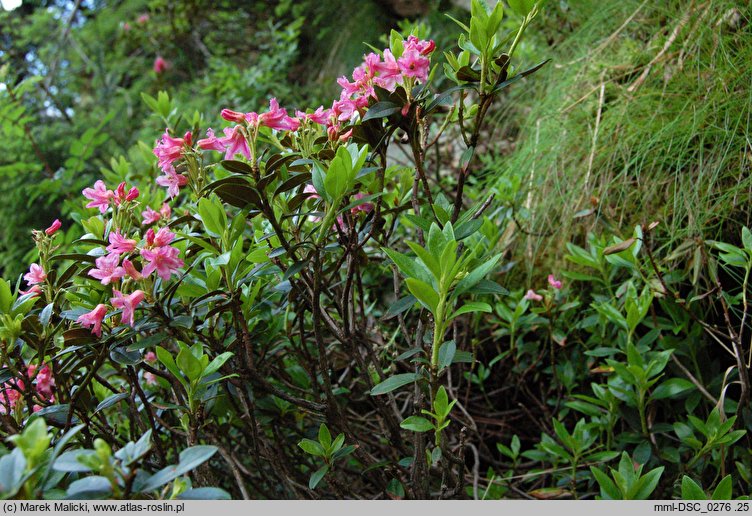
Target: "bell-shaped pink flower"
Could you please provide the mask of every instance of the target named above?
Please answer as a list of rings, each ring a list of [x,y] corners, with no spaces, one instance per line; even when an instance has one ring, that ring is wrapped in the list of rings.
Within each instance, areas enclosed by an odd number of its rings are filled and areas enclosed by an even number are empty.
[[[109,252],[117,255],[124,254],[134,251],[137,244],[136,240],[126,238],[117,231],[111,231],[108,237],[110,244],[106,249]]]
[[[286,109],[280,108],[276,98],[271,98],[269,104],[269,111],[261,114],[258,117],[259,124],[275,130],[283,130],[296,131],[299,126],[299,121],[288,116]]]
[[[247,159],[251,159],[250,149],[247,141],[245,132],[240,124],[230,128],[225,128],[224,131],[225,136],[218,139],[226,149],[225,159],[232,159],[237,154],[241,154]]]
[[[156,183],[160,186],[167,188],[167,195],[171,198],[177,197],[180,187],[185,186],[188,182],[188,178],[182,174],[178,174],[172,168],[165,171],[165,173],[156,179]]]
[[[183,138],[170,137],[167,128],[159,141],[156,142],[153,152],[158,158],[159,167],[166,173],[170,171],[174,172],[171,164],[181,157],[185,147],[191,145],[191,133],[187,131]]]
[[[24,280],[30,285],[37,285],[42,283],[46,280],[47,276],[44,270],[39,264],[34,263],[30,265],[29,272],[24,275]]]
[[[105,183],[101,180],[97,180],[95,183],[93,188],[87,188],[82,191],[83,196],[91,200],[86,206],[88,208],[98,208],[101,213],[105,213],[109,207],[110,201],[114,195],[112,191],[107,189]]]
[[[402,79],[400,68],[395,58],[389,49],[385,49],[383,55],[383,61],[374,65],[375,70],[380,74],[374,78],[374,83],[380,87],[385,89],[391,92],[395,91],[397,84]]]
[[[55,219],[51,225],[46,229],[45,230],[45,234],[49,236],[51,236],[59,230],[62,226],[62,224],[59,219]]]
[[[562,288],[562,283],[559,279],[558,281],[553,274],[549,274],[547,279],[550,286],[557,290]]]
[[[331,116],[331,109],[324,109],[323,106],[319,106],[313,113],[307,114],[300,111],[296,111],[296,115],[299,119],[303,120],[304,119],[309,120],[317,124],[324,125],[328,123]]]
[[[245,115],[244,113],[231,110],[226,108],[221,110],[220,116],[225,120],[237,123],[242,123],[245,119]]]
[[[207,131],[207,138],[198,140],[197,144],[201,149],[206,150],[225,151],[225,146],[220,139],[216,137],[214,132],[210,127]]]
[[[170,244],[175,238],[175,234],[171,232],[168,227],[161,227],[151,240],[150,245],[157,247],[165,246]]]
[[[100,337],[102,333],[101,327],[103,319],[107,312],[107,307],[103,304],[98,304],[93,310],[78,317],[76,322],[81,325],[87,327],[92,327],[92,333]]]
[[[169,63],[161,56],[157,56],[153,64],[153,69],[156,74],[161,74],[169,68]]]
[[[141,249],[141,256],[148,262],[144,267],[142,273],[145,276],[149,276],[155,269],[160,278],[164,281],[168,281],[173,273],[177,272],[177,270],[185,264],[179,257],[179,249],[169,246],[163,246],[150,249]]]
[[[134,326],[134,313],[136,308],[143,300],[145,296],[144,292],[140,290],[136,290],[132,294],[126,295],[123,294],[119,291],[114,289],[113,293],[115,297],[111,298],[111,303],[114,308],[119,308],[122,310],[121,319],[121,324],[126,324],[126,323],[132,327]]]
[[[371,212],[375,206],[370,202],[366,201],[362,203],[355,206],[351,209],[351,213],[356,214],[361,211],[367,213]],[[353,196],[355,200],[356,199],[361,199],[365,197],[365,194],[362,193],[358,193]]]
[[[529,289],[526,293],[524,297],[524,299],[534,301],[541,301],[544,297],[538,294],[534,291],[535,290]]]
[[[88,274],[93,277],[100,280],[103,285],[106,285],[113,281],[117,281],[125,276],[125,272],[123,268],[119,266],[119,255],[114,253],[109,254],[98,258],[95,261],[96,268],[90,270]]]
[[[160,212],[155,210],[148,206],[141,214],[143,218],[142,225],[149,225],[154,223],[160,220],[161,216]]]
[[[123,261],[122,266],[127,275],[131,278],[137,281],[143,279],[143,275],[138,271],[130,260],[126,258]]]
[[[171,212],[172,214],[171,208],[168,203],[164,202],[161,207],[160,209],[160,213],[163,219],[168,220],[171,216]]]
[[[397,61],[403,75],[407,77],[412,77],[424,82],[427,80],[430,66],[430,60],[424,56],[416,49],[412,49],[404,52],[402,56]]]

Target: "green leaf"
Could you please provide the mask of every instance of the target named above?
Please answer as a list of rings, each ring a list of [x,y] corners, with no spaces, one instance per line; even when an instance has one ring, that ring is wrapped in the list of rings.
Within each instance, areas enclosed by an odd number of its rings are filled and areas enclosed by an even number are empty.
[[[455,297],[467,291],[478,283],[494,268],[501,257],[501,254],[498,254],[485,261],[477,267],[460,281],[459,281],[454,290],[454,295]]]
[[[302,440],[297,445],[307,453],[311,455],[318,456],[325,456],[325,450],[321,443],[306,438]]]
[[[396,316],[410,309],[417,301],[417,300],[413,295],[409,295],[402,298],[391,304],[386,312],[382,318],[383,320],[387,320]]]
[[[657,486],[664,469],[663,465],[650,471],[639,479],[630,490],[628,498],[635,500],[644,500],[648,499]]]
[[[324,449],[327,450],[332,447],[332,440],[330,432],[326,424],[322,423],[319,428],[318,437],[319,441]]]
[[[451,319],[467,313],[479,312],[492,313],[492,308],[488,303],[482,302],[467,302],[456,311],[450,318]]]
[[[442,344],[439,349],[439,370],[442,370],[452,364],[456,353],[456,344],[454,340],[450,340]]]
[[[203,372],[203,376],[208,376],[219,370],[226,361],[234,355],[230,352],[224,352],[216,357],[211,361]]]
[[[423,432],[430,431],[434,429],[434,425],[430,421],[425,418],[418,416],[410,416],[404,420],[400,423],[400,427],[404,429],[416,432]]]
[[[374,119],[380,119],[391,115],[401,111],[402,107],[390,101],[380,101],[370,106],[362,120],[364,122]]]
[[[742,241],[745,249],[752,252],[752,232],[746,226],[742,228]]]
[[[382,382],[372,388],[371,393],[370,391],[371,396],[380,395],[393,391],[405,385],[412,383],[418,379],[419,375],[416,373],[404,373],[389,377]]]
[[[178,354],[176,361],[177,365],[187,378],[192,382],[200,378],[204,369],[199,360],[195,357],[193,355],[187,347],[183,347]]]
[[[117,393],[119,394],[114,394],[108,397],[100,403],[97,406],[95,410],[95,414],[101,411],[114,405],[120,401],[128,398],[130,394],[126,393]]]
[[[15,496],[23,483],[27,462],[21,450],[17,448],[12,452],[0,457],[0,499],[6,499]]]
[[[329,470],[329,465],[324,465],[311,475],[309,482],[309,488],[313,490],[323,478]]]
[[[418,300],[422,304],[433,313],[436,313],[439,301],[439,296],[430,285],[416,278],[407,278],[406,282],[409,290]]]
[[[9,314],[13,303],[13,297],[9,283],[4,280],[0,278],[0,313]]]
[[[213,237],[218,238],[223,234],[227,226],[227,218],[222,204],[215,198],[212,201],[204,197],[199,200],[198,207],[198,211],[204,226],[208,234]]]
[[[111,493],[112,487],[109,480],[105,477],[101,476],[89,476],[75,481],[70,484],[66,492],[68,499],[86,499],[97,498]]]
[[[651,398],[655,399],[674,398],[695,388],[694,386],[690,381],[679,378],[672,378],[661,383],[651,394]]]
[[[532,10],[535,5],[536,0],[508,0],[509,5],[512,10],[517,14],[521,16],[526,17]]]
[[[591,466],[590,470],[598,484],[601,491],[601,498],[607,500],[618,500],[622,499],[621,493],[612,480],[598,468]]]
[[[429,283],[430,279],[429,272],[416,262],[416,261],[405,255],[396,251],[382,247],[382,251],[384,251],[395,264],[404,276],[420,279]]]
[[[687,475],[683,475],[681,486],[682,500],[707,500],[707,496],[703,490],[700,485],[699,485]]]
[[[716,487],[712,495],[712,500],[733,500],[732,487],[733,483],[731,475],[726,475],[719,483]]]
[[[185,379],[184,379],[171,354],[165,349],[159,346],[156,347],[156,352],[158,360],[168,369],[173,376],[177,379],[186,387]]]
[[[32,465],[36,465],[37,461],[48,449],[51,439],[51,434],[48,433],[45,421],[41,418],[37,418],[26,426],[22,433],[13,435],[7,438],[7,440],[14,443],[17,447],[21,449],[28,463]]]
[[[139,492],[144,492],[153,491],[159,488],[165,484],[193,470],[211,458],[217,451],[217,447],[208,445],[199,445],[183,450],[179,456],[179,463],[176,465],[170,465],[157,472],[142,485]]]
[[[192,488],[188,489],[177,496],[176,499],[181,500],[230,500],[231,498],[230,494],[221,488],[213,487],[200,487],[198,488]]]

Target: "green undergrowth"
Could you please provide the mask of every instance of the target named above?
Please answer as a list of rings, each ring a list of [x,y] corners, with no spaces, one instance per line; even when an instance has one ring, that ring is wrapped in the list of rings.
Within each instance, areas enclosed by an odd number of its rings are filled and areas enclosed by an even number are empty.
[[[749,12],[735,7],[736,2],[713,0],[703,3],[634,1],[604,2],[589,0],[549,6],[547,38],[525,48],[533,61],[552,57],[552,63],[541,71],[538,79],[514,91],[496,120],[495,134],[499,152],[485,158],[486,177],[509,208],[510,222],[516,226],[514,245],[519,254],[524,254],[528,275],[541,260],[562,262],[567,241],[583,242],[588,231],[630,237],[635,225],[658,221],[655,247],[666,252],[703,239],[736,240],[741,226],[750,222],[750,98],[749,75],[752,52]],[[687,259],[676,264],[691,265]]]

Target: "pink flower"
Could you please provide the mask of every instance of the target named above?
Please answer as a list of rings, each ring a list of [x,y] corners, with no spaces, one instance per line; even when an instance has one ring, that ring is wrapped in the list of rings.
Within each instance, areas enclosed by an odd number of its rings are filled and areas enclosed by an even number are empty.
[[[107,312],[107,307],[103,304],[98,304],[93,310],[78,317],[76,322],[81,325],[87,327],[92,327],[92,333],[100,337],[102,333],[101,329],[102,321]]]
[[[95,261],[96,267],[88,272],[89,275],[100,280],[103,285],[106,285],[113,281],[117,281],[125,276],[125,272],[123,268],[119,266],[119,255],[114,253],[99,257]]]
[[[403,42],[405,51],[414,50],[418,51],[421,55],[426,56],[430,55],[435,49],[435,42],[432,40],[419,40],[415,35],[411,35]]]
[[[225,120],[237,123],[242,123],[245,119],[245,115],[244,113],[231,110],[226,108],[221,110],[220,116]]]
[[[109,238],[110,245],[105,249],[109,252],[117,255],[132,252],[136,247],[137,241],[132,239],[127,239],[117,231],[113,231],[109,234]]]
[[[157,357],[154,351],[148,351],[144,356],[144,360],[148,363],[153,364],[157,362]]]
[[[157,56],[153,64],[153,69],[156,74],[160,74],[164,72],[169,67],[169,63],[161,56]]]
[[[307,184],[304,189],[302,193],[309,193],[313,195],[309,196],[311,198],[320,198],[320,196],[317,191],[315,187],[311,184]]]
[[[300,122],[296,119],[288,116],[286,109],[280,108],[276,98],[271,98],[269,104],[269,111],[258,116],[258,123],[275,130],[281,130],[296,131],[299,127]]]
[[[143,279],[142,274],[138,271],[130,260],[126,258],[123,261],[122,266],[127,275],[131,278],[137,281]]]
[[[128,22],[124,22],[122,26],[122,29],[127,32],[131,30],[131,27],[129,23]]]
[[[171,137],[166,129],[160,140],[158,140],[152,152],[158,157],[159,167],[166,173],[173,171],[172,167],[172,163],[180,158],[184,150],[184,146],[190,146],[192,141],[192,136],[190,132],[186,132],[183,138]]]
[[[107,189],[104,182],[101,180],[97,180],[94,185],[94,188],[87,188],[82,191],[83,196],[91,200],[86,206],[88,208],[99,208],[101,213],[105,213],[109,207],[110,199],[112,199],[114,195],[112,191]]]
[[[168,203],[164,202],[161,208],[160,209],[160,213],[162,217],[166,220],[170,218],[171,216],[171,209]]]
[[[383,62],[374,65],[374,69],[380,74],[374,80],[375,84],[391,92],[393,92],[396,88],[397,83],[401,78],[401,72],[398,63],[389,49],[385,49],[383,53]]]
[[[160,212],[154,210],[150,207],[147,207],[147,209],[141,213],[143,218],[142,225],[149,225],[154,223],[160,220],[161,216]]]
[[[21,392],[24,388],[24,385],[22,381],[14,382],[12,380],[1,385],[8,387],[0,391],[0,414],[7,414],[14,410],[18,402],[21,398]]]
[[[24,280],[30,285],[37,285],[42,283],[46,280],[47,276],[45,272],[41,266],[35,263],[30,265],[29,272],[24,275]]]
[[[34,378],[34,383],[36,387],[36,391],[42,399],[49,400],[53,397],[52,389],[55,385],[55,381],[52,375],[51,368],[46,364],[35,374],[37,366],[33,364],[28,366],[27,374],[30,378]]]
[[[36,297],[40,296],[43,291],[39,285],[34,285],[29,288],[29,289],[25,291],[23,290],[19,290],[20,295],[27,295],[32,294],[32,297]]]
[[[149,15],[147,14],[141,14],[137,19],[137,23],[142,24],[143,24],[147,23],[149,19]]]
[[[113,197],[115,205],[118,206],[127,201],[131,201],[136,199],[139,195],[139,191],[136,187],[132,187],[126,194],[125,187],[126,189],[126,182],[121,182],[113,194]]]
[[[557,290],[562,288],[562,282],[556,279],[554,275],[549,273],[548,278],[548,282],[550,286]]]
[[[367,213],[372,211],[374,206],[371,202],[366,201],[351,208],[351,213],[356,214],[360,211]],[[355,200],[356,199],[361,199],[365,197],[365,194],[361,193],[358,193],[353,196]]]
[[[397,61],[401,71],[405,77],[413,77],[423,82],[427,81],[430,65],[430,59],[423,57],[417,49],[412,49],[404,52],[402,56]]]
[[[525,293],[524,299],[534,301],[541,301],[544,297],[538,294],[533,290],[529,289],[526,294]]]
[[[171,243],[175,239],[175,234],[170,231],[168,227],[161,227],[158,231],[151,239],[150,245],[154,245],[156,247],[160,247],[165,246]],[[148,230],[153,232],[153,229]]]
[[[45,230],[45,234],[49,236],[51,236],[55,233],[61,228],[62,224],[59,219],[55,219],[51,225],[46,229]]]
[[[326,125],[329,121],[331,114],[331,110],[329,109],[324,110],[323,106],[319,106],[313,113],[307,114],[300,111],[296,111],[296,115],[299,119],[304,120],[309,120],[317,124]]]
[[[333,102],[331,110],[339,121],[351,121],[357,111],[357,107],[353,100],[347,97],[344,92],[339,100]]]
[[[145,381],[146,381],[146,384],[150,386],[154,386],[158,385],[156,377],[157,376],[150,372],[144,372],[143,376]]]
[[[206,150],[225,151],[225,146],[220,139],[216,137],[213,130],[210,127],[207,131],[207,138],[203,139],[197,141],[197,144],[201,149]]]
[[[111,303],[114,308],[120,308],[122,311],[121,318],[120,320],[122,325],[126,323],[133,327],[134,325],[134,312],[136,308],[145,297],[144,292],[140,290],[135,291],[129,295],[124,295],[119,291],[114,289],[113,293],[115,297],[111,299]]]
[[[225,159],[232,159],[237,154],[241,154],[247,159],[251,159],[250,149],[247,141],[245,132],[240,124],[230,128],[225,128],[224,131],[225,137],[220,138],[218,139],[226,149]]]
[[[141,249],[141,256],[149,262],[144,266],[142,274],[148,277],[152,272],[156,270],[160,278],[164,281],[168,281],[173,273],[185,264],[179,257],[179,249],[169,246],[165,246],[152,249]]]
[[[171,199],[178,195],[180,187],[184,186],[188,183],[188,179],[185,175],[177,174],[174,169],[170,169],[156,179],[156,183],[160,186],[167,188],[167,194]]]
[[[350,97],[354,95],[359,93],[361,89],[361,85],[356,82],[350,83],[345,76],[342,76],[337,79],[338,86],[342,87],[342,94]]]

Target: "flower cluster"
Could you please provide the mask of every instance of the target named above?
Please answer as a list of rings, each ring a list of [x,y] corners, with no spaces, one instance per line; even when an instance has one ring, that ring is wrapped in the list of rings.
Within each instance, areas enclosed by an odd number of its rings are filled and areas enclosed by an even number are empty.
[[[170,245],[176,236],[166,225],[160,228],[148,227],[143,237],[138,233],[131,235],[124,228],[114,227],[108,235],[109,244],[104,248],[105,254],[95,259],[95,267],[88,271],[88,275],[98,280],[104,285],[119,285],[120,280],[128,279],[137,282],[144,282],[154,272],[165,282],[185,264],[179,257],[180,250]],[[133,188],[126,194],[124,182],[113,192],[108,190],[102,181],[97,181],[94,188],[85,189],[83,193],[87,198],[94,199],[86,206],[100,209],[102,213],[106,212],[111,202],[118,207],[126,201],[134,201],[138,196],[138,191]],[[109,300],[112,308],[121,310],[120,322],[131,326],[135,324],[135,310],[145,297],[144,291],[139,289],[127,294],[113,287],[113,297]],[[108,307],[104,304],[99,304],[92,310],[79,316],[76,322],[90,329],[97,337],[102,335],[102,323],[108,312]],[[159,212],[149,207],[141,213],[143,218],[142,225],[151,226],[162,220],[168,220],[171,215],[171,208],[164,202]],[[167,170],[175,174],[172,163],[180,157],[180,152],[175,152],[165,148],[160,150],[160,164]],[[139,259],[142,264],[141,272],[133,261]],[[166,139],[179,140],[182,147],[184,139],[171,139],[166,134]],[[36,273],[34,269],[28,274]],[[188,133],[186,139],[191,139]]]
[[[556,278],[553,274],[549,274],[547,280],[550,287],[555,290],[561,290],[563,286],[562,282]],[[531,301],[538,301],[538,302],[543,300],[543,296],[532,289],[529,289],[525,294],[524,298]]]
[[[327,109],[321,106],[311,113],[295,110],[295,117],[289,116],[286,109],[281,108],[276,98],[270,99],[268,111],[261,113],[236,111],[224,108],[220,113],[222,118],[235,124],[223,129],[224,136],[217,136],[214,130],[209,128],[204,138],[197,141],[198,149],[225,152],[224,159],[233,159],[237,154],[255,163],[255,146],[260,126],[274,130],[294,132],[316,125],[323,126],[330,141],[346,141],[352,136],[352,129],[347,130],[342,124],[352,124],[358,117],[362,117],[372,100],[378,100],[376,86],[393,93],[400,86],[406,90],[408,100],[402,111],[404,115],[410,107],[410,93],[416,82],[424,82],[428,79],[431,55],[435,49],[435,42],[423,40],[411,35],[401,43],[401,50],[397,58],[390,49],[385,49],[381,55],[372,52],[364,57],[364,62],[352,71],[352,83],[344,75],[337,80],[342,89],[339,98]],[[170,137],[167,130],[154,149],[154,153],[159,159],[159,165],[165,175],[157,180],[158,184],[168,188],[169,197],[176,197],[180,187],[187,184],[187,178],[175,172],[173,163],[182,156],[191,144],[191,135],[187,132],[183,138]]]
[[[55,383],[51,368],[46,364],[40,368],[33,364],[26,367],[26,377],[30,380],[33,389],[32,398],[36,397],[37,401],[41,401],[45,403],[54,403],[54,397],[53,390]],[[17,380],[13,379],[0,384],[0,414],[8,414],[15,410],[19,401],[23,399],[23,394],[26,388],[24,380]],[[43,407],[35,402],[32,408],[33,413],[38,411]]]
[[[181,186],[185,186],[188,182],[188,177],[177,173],[174,167],[174,163],[183,156],[185,152],[191,148],[192,140],[192,135],[189,131],[181,138],[171,137],[166,129],[162,137],[157,143],[153,151],[158,159],[158,165],[164,174],[156,180],[157,184],[167,188],[167,193],[170,198],[177,196]]]

